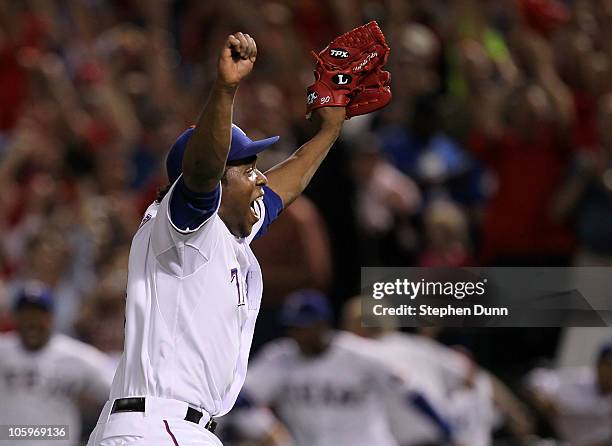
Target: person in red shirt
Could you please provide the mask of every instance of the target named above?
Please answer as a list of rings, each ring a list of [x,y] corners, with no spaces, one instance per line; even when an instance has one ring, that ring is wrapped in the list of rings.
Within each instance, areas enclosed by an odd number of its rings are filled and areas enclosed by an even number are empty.
[[[532,83],[515,91],[508,112],[510,124],[497,140],[487,140],[481,135],[473,135],[471,149],[484,159],[496,179],[496,190],[486,208],[484,218],[481,257],[485,264],[507,266],[564,265],[568,263],[573,247],[571,235],[567,228],[555,221],[551,212],[552,202],[562,182],[569,160],[570,152],[559,138],[554,126],[542,119],[543,107],[547,104],[542,87]]]
[[[556,74],[550,47],[542,38],[524,29],[521,34],[515,36],[513,50],[524,75],[522,82],[511,90],[501,115],[503,124],[495,134],[488,134],[483,131],[476,130],[471,134],[470,144],[472,151],[484,160],[494,176],[496,185],[492,196],[485,210],[481,248],[481,261],[487,265],[510,266],[560,266],[569,264],[573,248],[572,232],[553,216],[553,201],[562,182],[571,156],[571,147],[568,142],[574,111],[570,92]]]

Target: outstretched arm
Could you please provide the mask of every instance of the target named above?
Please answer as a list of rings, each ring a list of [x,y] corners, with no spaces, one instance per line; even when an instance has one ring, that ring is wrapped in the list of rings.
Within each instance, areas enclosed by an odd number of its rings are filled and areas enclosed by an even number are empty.
[[[453,435],[453,431],[448,421],[444,419],[424,395],[419,392],[412,391],[405,394],[406,402],[415,408],[432,422],[439,430],[445,440],[451,440]]]
[[[234,97],[240,81],[250,73],[256,60],[257,50],[255,42],[249,35],[238,32],[228,37],[218,59],[217,77],[208,100],[187,145],[183,160],[183,179],[189,190],[198,193],[206,193],[215,189],[223,174],[231,141],[232,114]]]
[[[304,190],[329,151],[331,147],[338,137],[345,119],[346,112],[344,107],[324,107],[313,111],[313,122],[320,128],[313,138],[298,149],[286,160],[275,166],[265,173],[270,188],[280,196],[285,207],[295,200]]]
[[[494,375],[488,372],[483,370],[488,376],[491,382],[493,392],[492,397],[496,408],[507,418],[509,427],[512,433],[518,438],[524,438],[533,433],[534,427],[533,419],[528,409],[501,380]]]

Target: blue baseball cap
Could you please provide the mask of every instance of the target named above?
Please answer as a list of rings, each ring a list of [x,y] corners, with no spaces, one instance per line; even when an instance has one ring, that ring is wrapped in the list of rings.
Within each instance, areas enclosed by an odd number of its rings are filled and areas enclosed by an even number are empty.
[[[279,136],[275,136],[261,140],[253,141],[237,125],[232,124],[231,146],[228,155],[228,161],[235,161],[248,158],[256,155],[275,143],[279,140]],[[166,168],[168,177],[171,183],[175,182],[182,172],[182,162],[187,143],[194,130],[195,126],[192,126],[180,135],[171,148],[166,159]]]
[[[307,326],[319,322],[330,322],[332,315],[332,311],[327,297],[319,291],[311,289],[305,289],[294,292],[287,297],[281,311],[280,319],[282,324],[286,326],[295,327]]]
[[[37,306],[46,310],[52,312],[54,308],[54,297],[52,291],[46,285],[41,282],[35,281],[31,281],[24,285],[16,294],[13,307],[14,310],[18,310],[25,305],[32,305]]]

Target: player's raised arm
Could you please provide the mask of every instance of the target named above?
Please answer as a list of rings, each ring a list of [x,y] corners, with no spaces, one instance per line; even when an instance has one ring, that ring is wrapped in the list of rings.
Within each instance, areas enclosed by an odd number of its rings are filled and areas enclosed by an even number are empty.
[[[217,68],[217,76],[209,98],[199,119],[186,148],[183,160],[183,178],[186,185],[192,192],[203,193],[214,190],[223,174],[231,141],[232,117],[233,103],[236,91],[241,80],[251,72],[257,55],[257,49],[255,41],[249,35],[238,32],[228,37],[219,56]]]
[[[336,37],[325,49],[316,54],[315,81],[307,90],[306,102],[307,108],[307,116],[312,118],[319,127],[318,133],[308,142],[298,149],[289,159],[266,172],[270,188],[276,192],[287,206],[301,194],[338,137],[344,120],[359,115],[370,113],[387,105],[391,99],[390,74],[382,69],[386,61],[389,50],[382,32],[374,21]]]
[[[269,187],[280,196],[285,207],[295,200],[303,191],[309,183],[321,163],[338,137],[345,119],[346,111],[344,107],[326,107],[318,109],[313,112],[313,121],[319,126],[319,130],[313,138],[299,148],[286,160],[275,166],[265,173]]]

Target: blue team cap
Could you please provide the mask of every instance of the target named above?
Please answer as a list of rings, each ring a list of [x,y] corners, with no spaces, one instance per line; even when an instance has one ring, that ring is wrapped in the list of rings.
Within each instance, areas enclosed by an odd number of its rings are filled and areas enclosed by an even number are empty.
[[[295,291],[287,297],[281,311],[281,321],[284,326],[307,326],[317,322],[327,322],[331,320],[332,314],[331,308],[327,297],[317,290],[309,289]]]
[[[46,310],[52,313],[54,306],[54,298],[51,290],[47,286],[40,282],[36,281],[31,281],[18,291],[15,297],[13,308],[18,311],[23,305],[32,305],[37,306]]]
[[[236,125],[232,123],[232,133],[231,144],[228,156],[228,161],[234,161],[249,158],[261,152],[278,141],[280,136],[275,136],[261,140],[253,141]],[[174,183],[181,173],[183,156],[187,143],[193,132],[194,125],[180,135],[171,148],[166,159],[166,169],[170,182]]]

